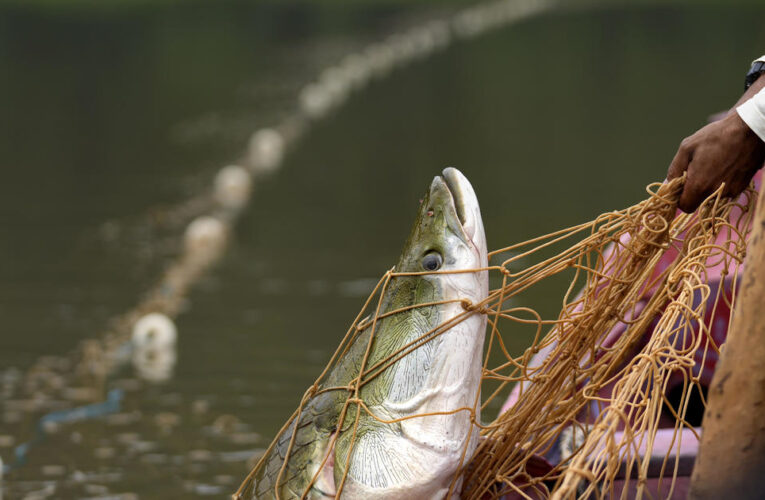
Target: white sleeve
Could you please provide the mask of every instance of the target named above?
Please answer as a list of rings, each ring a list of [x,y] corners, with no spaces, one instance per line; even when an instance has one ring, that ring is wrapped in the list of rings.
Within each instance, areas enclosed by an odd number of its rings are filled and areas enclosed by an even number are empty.
[[[737,112],[742,119],[749,127],[756,134],[765,142],[765,87],[743,104],[736,108]]]

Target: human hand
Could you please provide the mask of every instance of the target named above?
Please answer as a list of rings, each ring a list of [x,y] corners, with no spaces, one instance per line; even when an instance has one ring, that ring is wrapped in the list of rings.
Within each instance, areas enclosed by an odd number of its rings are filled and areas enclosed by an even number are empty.
[[[672,180],[688,172],[678,205],[680,209],[686,212],[693,212],[701,202],[719,187],[721,183],[725,183],[724,196],[734,197],[739,195],[747,186],[758,169],[762,166],[765,159],[765,143],[747,126],[736,112],[736,108],[751,98],[765,87],[765,75],[755,81],[727,114],[718,113],[709,117],[710,124],[683,140],[668,170],[667,180]]]
[[[682,141],[668,171],[667,180],[671,180],[687,172],[686,180],[677,206],[685,212],[689,213],[694,211],[702,201],[724,183],[723,196],[735,197],[745,189],[756,172],[765,162],[765,144],[734,111],[721,120],[711,123]]]

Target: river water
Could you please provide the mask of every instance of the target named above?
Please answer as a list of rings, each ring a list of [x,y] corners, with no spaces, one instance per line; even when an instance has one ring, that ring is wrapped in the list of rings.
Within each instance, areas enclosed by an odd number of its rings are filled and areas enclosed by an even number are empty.
[[[252,130],[275,123],[291,111],[300,88],[325,66],[398,28],[444,13],[431,7],[271,7],[226,0],[212,4],[171,2],[167,5],[92,11],[0,7],[0,162],[5,180],[0,185],[0,383],[0,458],[15,467],[3,477],[4,498],[170,498],[226,495],[235,490],[251,463],[296,406],[302,394],[327,361],[377,278],[394,264],[429,179],[446,166],[458,166],[473,183],[481,203],[490,248],[497,248],[579,222],[641,200],[645,184],[662,179],[679,140],[737,99],[749,61],[763,53],[765,34],[754,21],[765,15],[765,7],[622,7],[555,10],[450,48],[369,86],[308,131],[277,173],[259,183],[222,261],[195,286],[177,320],[179,339],[174,377],[162,384],[143,382],[126,366],[97,389],[100,400],[114,387],[126,392],[117,414],[48,427],[43,437],[34,427],[46,412],[93,402],[72,388],[45,402],[42,389],[22,387],[29,368],[43,357],[60,364],[81,340],[100,336],[113,317],[133,306],[176,254],[186,218],[165,216],[207,189],[218,168],[238,158]],[[557,293],[543,289],[531,298],[536,308],[554,315]],[[22,462],[15,462],[16,447],[36,438]],[[530,339],[519,336],[505,341],[518,354]]]

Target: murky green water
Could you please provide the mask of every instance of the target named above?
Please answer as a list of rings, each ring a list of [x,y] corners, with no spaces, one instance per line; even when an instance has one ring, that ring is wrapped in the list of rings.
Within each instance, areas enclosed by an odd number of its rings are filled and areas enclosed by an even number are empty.
[[[36,491],[51,498],[101,497],[132,492],[143,498],[221,496],[234,490],[248,469],[247,461],[281,425],[336,346],[376,278],[394,264],[423,190],[443,166],[457,166],[471,179],[481,201],[490,248],[495,248],[579,222],[641,200],[645,184],[661,179],[680,139],[737,98],[748,62],[763,52],[765,36],[757,23],[765,7],[599,9],[550,13],[450,49],[371,86],[309,132],[278,173],[259,185],[223,261],[197,285],[178,324],[180,338],[174,378],[160,386],[137,382],[129,367],[114,375],[102,390],[125,388],[122,411],[109,417],[61,426],[29,450],[28,463],[5,475],[3,487],[11,499]],[[9,464],[15,446],[32,438],[37,420],[44,412],[77,404],[62,398],[35,405],[45,391],[16,382],[41,356],[62,355],[105,330],[109,319],[134,305],[176,252],[185,221],[161,216],[206,189],[218,168],[238,157],[251,130],[276,122],[292,108],[299,88],[327,64],[427,12],[374,8],[254,7],[228,0],[213,5],[148,7],[114,15],[73,13],[53,15],[0,7],[0,210],[0,370],[3,374],[0,407],[0,456]],[[556,309],[554,289],[529,298],[548,314]],[[517,338],[511,348],[520,351],[528,339]]]

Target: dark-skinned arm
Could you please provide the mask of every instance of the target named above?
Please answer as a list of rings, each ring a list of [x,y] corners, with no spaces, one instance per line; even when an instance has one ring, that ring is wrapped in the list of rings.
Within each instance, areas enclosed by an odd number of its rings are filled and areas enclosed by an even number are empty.
[[[765,74],[763,74],[747,90],[724,118],[708,125],[683,140],[668,170],[667,179],[671,180],[687,172],[687,177],[678,205],[681,210],[689,213],[694,211],[702,201],[724,183],[723,196],[737,197],[747,186],[756,172],[762,167],[765,160],[765,142],[744,122],[736,111],[737,107],[750,99],[765,87]]]

